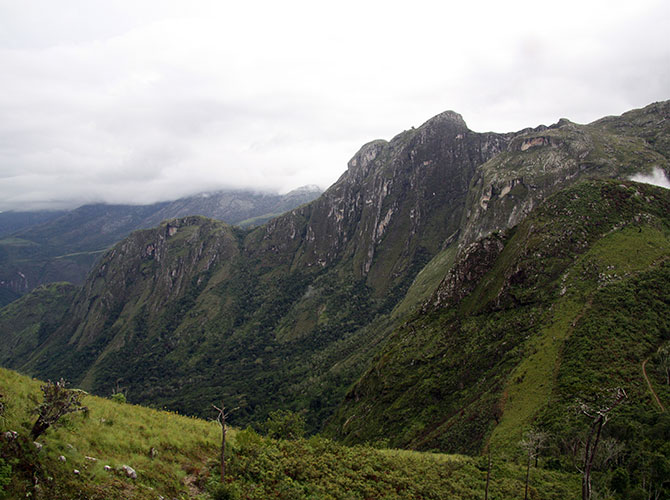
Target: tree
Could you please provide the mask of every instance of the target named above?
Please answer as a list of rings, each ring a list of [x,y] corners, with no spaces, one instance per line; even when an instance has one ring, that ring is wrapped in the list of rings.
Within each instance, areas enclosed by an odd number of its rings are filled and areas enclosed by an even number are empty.
[[[658,364],[659,371],[665,376],[667,386],[670,385],[670,343],[666,343],[666,344],[660,347],[655,357]]]
[[[491,453],[490,446],[488,450],[487,467],[486,479],[485,490],[485,500],[488,500],[489,496],[490,475],[491,471],[492,461],[491,457]]]
[[[240,407],[234,409],[229,412],[225,412],[225,406],[222,400],[220,408],[214,405],[212,405],[214,409],[218,411],[217,421],[221,427],[222,431],[222,440],[220,458],[220,469],[221,483],[224,484],[225,474],[225,452],[226,426],[226,420],[230,413],[238,409]]]
[[[520,443],[521,446],[527,454],[527,470],[525,482],[525,491],[524,500],[528,500],[529,479],[531,463],[534,457],[535,461],[535,465],[537,468],[537,461],[540,451],[545,444],[549,436],[547,433],[535,429],[531,429],[524,434],[524,437]]]
[[[33,412],[39,416],[30,433],[35,440],[49,428],[54,425],[66,414],[82,411],[88,411],[88,407],[82,406],[81,400],[85,393],[79,390],[71,390],[66,388],[66,382],[62,378],[56,383],[49,381],[41,387],[44,399],[42,403],[35,408]]]
[[[582,471],[582,500],[590,500],[592,496],[591,479],[591,473],[602,430],[610,418],[610,413],[625,400],[627,396],[624,388],[616,388],[613,395],[608,402],[603,405],[589,404],[583,402],[579,404],[580,412],[592,419],[590,428],[585,446],[585,452]]]

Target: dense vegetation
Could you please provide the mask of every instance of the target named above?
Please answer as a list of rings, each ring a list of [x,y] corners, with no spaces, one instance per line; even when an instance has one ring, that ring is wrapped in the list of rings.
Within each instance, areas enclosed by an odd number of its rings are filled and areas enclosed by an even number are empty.
[[[111,205],[103,204],[85,205],[71,211],[21,212],[0,212],[0,307],[7,304],[41,284],[57,281],[68,281],[80,285],[97,260],[112,246],[135,230],[153,227],[167,219],[192,215],[202,215],[233,224],[248,226],[257,225],[316,198],[320,192],[315,186],[297,189],[284,195],[243,191],[222,191],[189,197],[170,202],[163,202],[146,205]]]
[[[573,470],[581,463],[590,419],[579,410],[578,401],[594,404],[618,386],[625,389],[629,397],[602,432],[605,444],[617,452],[600,462],[600,492],[612,489],[619,499],[666,492],[662,477],[670,468],[667,413],[657,404],[641,370],[644,360],[651,385],[662,403],[670,397],[659,353],[670,339],[670,193],[665,189],[620,182],[594,182],[578,185],[551,198],[513,231],[478,242],[477,249],[454,267],[423,312],[398,329],[370,369],[354,387],[328,428],[334,435],[350,443],[372,441],[384,434],[391,445],[477,454],[487,449],[513,457],[524,432],[536,428],[549,433],[548,450],[543,451],[558,469]],[[452,294],[469,288],[453,285],[461,278],[460,270],[467,270],[471,292],[464,297]],[[626,485],[612,483],[615,471]]]
[[[492,490],[504,496],[518,490],[518,461],[538,459],[547,482],[538,498],[563,498],[573,491],[595,409],[611,404],[613,393],[626,395],[603,428],[593,468],[593,485],[598,495],[619,498],[666,496],[670,336],[670,195],[668,190],[623,180],[634,172],[670,171],[668,137],[670,101],[585,126],[566,122],[512,134],[479,134],[469,131],[459,115],[449,111],[389,141],[367,143],[351,161],[347,173],[319,199],[249,231],[201,217],[167,220],[155,229],[135,232],[104,255],[81,289],[57,285],[39,290],[0,312],[0,362],[41,378],[67,378],[80,387],[104,396],[121,390],[130,401],[209,418],[212,402],[225,401],[228,408],[238,407],[228,422],[241,427],[284,415],[304,416],[308,435],[320,431],[340,444],[317,437],[287,442],[267,440],[248,430],[231,437],[230,481],[218,486],[205,460],[189,482],[217,497],[341,498],[338,487],[362,498],[437,497],[446,491],[455,497],[478,497],[482,460],[425,455],[415,463],[373,448],[396,447],[476,456],[491,453],[501,481]],[[282,435],[272,425],[263,427],[276,438]]]
[[[287,439],[286,426],[267,425],[263,429],[281,439],[264,438],[252,429],[242,431],[228,430],[226,482],[222,485],[218,477],[217,457],[220,432],[218,424],[90,396],[84,397],[89,413],[66,416],[59,427],[49,429],[40,439],[40,450],[26,437],[35,418],[30,411],[38,402],[39,382],[0,368],[1,391],[7,412],[0,422],[0,432],[15,431],[19,436],[14,440],[0,439],[0,493],[12,498],[30,496],[40,499],[64,498],[89,500],[115,498],[146,500],[159,498],[242,499],[405,499],[459,499],[482,498],[486,483],[486,463],[479,459],[460,456],[377,449],[365,446],[347,447],[321,437]],[[560,499],[574,497],[579,485],[576,475],[538,469],[531,476],[531,498]],[[525,469],[521,466],[494,458],[490,476],[490,498],[518,498],[524,488]],[[138,477],[128,477],[122,468],[125,464],[131,466]]]
[[[168,221],[153,230],[137,232],[103,256],[75,300],[62,302],[71,309],[37,348],[28,338],[0,346],[5,365],[45,379],[64,377],[97,394],[108,395],[120,383],[131,401],[203,416],[223,387],[227,400],[244,408],[233,417],[238,425],[264,420],[274,409],[308,410],[308,427],[315,432],[338,406],[347,390],[369,366],[373,355],[396,329],[429,298],[458,255],[479,233],[507,229],[522,219],[547,196],[586,177],[624,176],[633,172],[665,167],[664,119],[670,112],[670,103],[661,103],[600,124],[580,126],[567,122],[512,134],[478,134],[469,130],[459,115],[449,111],[390,140],[366,144],[351,161],[347,173],[320,198],[252,230],[244,230],[196,217]],[[492,326],[478,311],[463,325],[471,334],[473,351],[490,336],[511,335],[510,339],[497,339],[503,350],[524,357],[518,349],[524,330],[535,326],[550,300],[532,301],[533,286],[519,277],[519,287],[507,296],[520,305],[519,314],[501,312]],[[462,437],[466,444],[472,431],[484,437],[491,410],[515,360],[505,357],[510,362],[487,381],[489,398]],[[427,446],[450,449],[451,444],[436,442]],[[513,245],[524,245],[524,237],[517,236]],[[469,388],[455,391],[467,399]],[[0,328],[14,330],[10,320]]]

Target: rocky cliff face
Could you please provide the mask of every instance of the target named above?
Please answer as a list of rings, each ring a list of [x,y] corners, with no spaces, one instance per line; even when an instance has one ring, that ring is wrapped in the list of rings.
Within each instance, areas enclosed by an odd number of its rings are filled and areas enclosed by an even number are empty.
[[[510,141],[505,151],[478,167],[471,183],[460,242],[461,249],[492,232],[513,227],[526,217],[543,199],[579,180],[603,178],[627,178],[638,172],[650,173],[656,167],[670,174],[670,148],[666,139],[670,134],[670,104],[666,102],[651,105],[646,108],[627,113],[620,117],[611,117],[586,125],[578,125],[563,119],[551,127],[542,127],[519,134]]]
[[[417,255],[432,256],[458,233],[470,183],[476,168],[506,148],[513,134],[478,134],[469,130],[459,114],[449,111],[436,116],[417,129],[403,132],[388,142],[380,140],[366,144],[350,161],[343,176],[316,201],[268,224],[261,239],[272,244],[279,252],[293,247],[296,253],[291,256],[293,266],[325,267],[344,259],[350,262],[352,274],[363,279],[378,293],[382,293],[402,275]],[[260,243],[252,240],[254,248]]]
[[[467,299],[500,258],[508,237],[507,231],[550,194],[586,176],[619,177],[654,168],[668,168],[663,151],[666,104],[639,115],[579,126],[567,122],[511,134],[480,134],[470,131],[458,113],[446,112],[388,141],[374,141],[362,147],[349,163],[346,173],[319,198],[252,230],[240,230],[199,217],[171,220],[155,229],[134,233],[104,256],[88,278],[61,326],[38,346],[22,367],[45,378],[62,376],[104,395],[122,378],[130,401],[156,403],[190,413],[204,412],[223,395],[244,408],[236,415],[240,424],[259,419],[275,408],[309,409],[309,422],[315,430],[339,403],[347,387],[358,377],[389,333],[406,319],[390,314],[401,300],[408,311],[433,294],[432,305],[444,309]],[[411,288],[416,276],[427,267],[435,277],[433,288],[414,294]],[[440,260],[443,251],[454,252],[461,249],[452,269],[450,259]],[[505,294],[512,301],[525,301],[523,292]],[[632,128],[623,127],[622,122],[637,124]]]
[[[488,237],[468,246],[421,311],[398,325],[365,373],[349,391],[326,431],[349,444],[386,438],[390,447],[477,453],[489,445],[501,453],[515,453],[524,430],[550,420],[560,438],[568,436],[565,425],[578,398],[590,398],[605,388],[621,386],[631,391],[628,418],[644,420],[652,409],[645,382],[639,375],[639,364],[668,339],[663,326],[670,320],[668,276],[670,253],[670,190],[612,180],[584,182],[553,195],[513,230]]]
[[[196,215],[200,215],[234,224],[257,226],[286,211],[313,200],[322,193],[317,186],[306,186],[283,195],[242,191],[216,191],[183,198],[178,200],[138,206],[97,204],[83,206],[69,212],[39,213],[32,216],[25,214],[0,214],[0,232],[7,231],[12,227],[18,229],[5,235],[0,241],[0,305],[28,292],[40,284],[57,281],[67,281],[81,285],[95,263],[106,250],[135,230],[154,227],[165,220]]]

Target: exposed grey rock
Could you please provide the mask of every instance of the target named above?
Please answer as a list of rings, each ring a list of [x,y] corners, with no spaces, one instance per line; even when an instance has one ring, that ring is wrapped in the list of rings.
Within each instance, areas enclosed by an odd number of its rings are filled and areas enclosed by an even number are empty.
[[[7,441],[12,441],[16,439],[18,437],[18,433],[15,431],[6,431],[6,432],[2,434],[4,440]]]
[[[58,460],[62,462],[66,462],[67,460],[65,456],[61,455],[58,458]]]
[[[127,465],[122,465],[121,469],[125,474],[128,478],[135,479],[137,478],[137,474],[135,470],[131,467]]]

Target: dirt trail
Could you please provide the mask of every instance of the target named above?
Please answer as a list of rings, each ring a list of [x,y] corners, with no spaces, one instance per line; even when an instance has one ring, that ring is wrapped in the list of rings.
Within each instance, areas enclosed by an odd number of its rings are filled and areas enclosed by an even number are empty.
[[[654,397],[656,402],[661,410],[664,412],[666,411],[665,408],[658,397],[651,384],[650,380],[647,375],[646,368],[646,364],[650,358],[646,358],[642,363],[642,367],[643,375],[649,388],[649,389]]]

